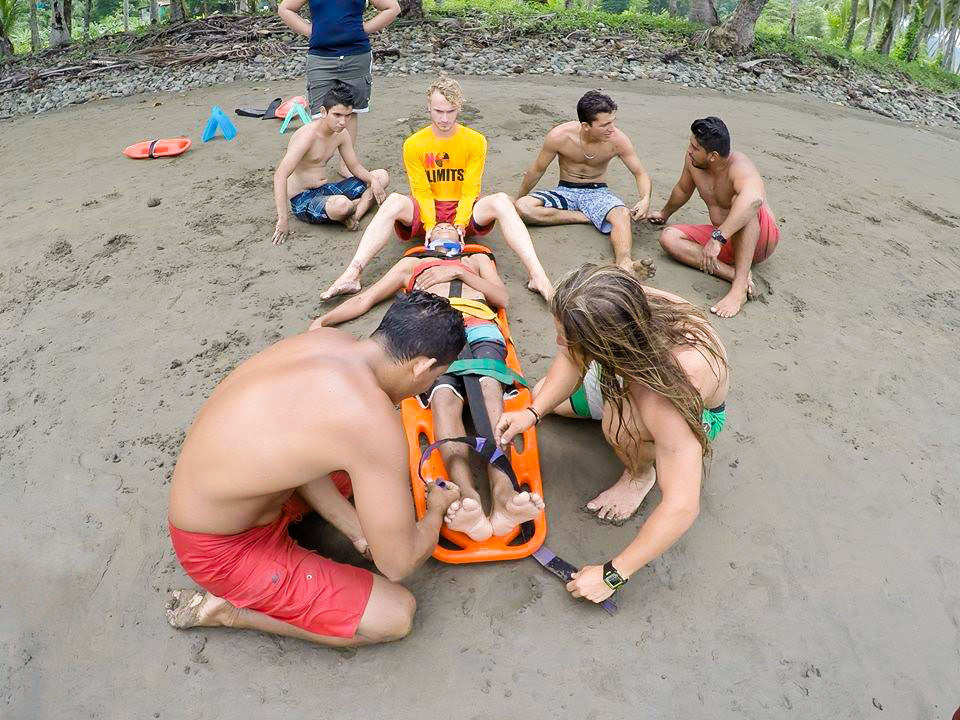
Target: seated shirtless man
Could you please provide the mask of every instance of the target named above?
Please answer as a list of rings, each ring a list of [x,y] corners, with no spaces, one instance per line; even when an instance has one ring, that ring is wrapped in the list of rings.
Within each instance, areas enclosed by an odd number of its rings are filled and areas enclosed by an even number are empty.
[[[342,274],[321,296],[322,300],[359,291],[361,271],[387,243],[394,232],[404,242],[417,238],[429,239],[438,222],[453,223],[461,238],[487,235],[498,222],[505,241],[518,256],[529,274],[528,288],[548,298],[552,290],[552,286],[537,256],[528,231],[518,215],[510,198],[503,192],[480,197],[488,144],[482,134],[456,122],[464,101],[462,89],[455,80],[442,76],[430,86],[427,95],[431,124],[410,135],[403,143],[403,159],[411,190],[410,196],[392,193],[382,205],[364,232],[354,256]]]
[[[482,312],[486,305],[505,307],[509,297],[492,259],[482,254],[460,257],[463,245],[456,228],[450,223],[437,223],[431,235],[427,248],[444,259],[402,258],[376,283],[318,319],[312,327],[336,325],[360,316],[401,289],[412,291],[417,288],[447,298],[453,281],[460,281],[459,297],[472,302],[472,307],[462,305],[467,338],[474,358],[490,358],[503,362],[506,357],[506,343],[498,325],[491,318],[493,312]],[[439,448],[451,479],[459,487],[462,499],[451,504],[444,521],[451,529],[463,532],[476,541],[483,541],[494,535],[506,535],[520,524],[536,518],[544,508],[544,501],[535,493],[517,493],[508,477],[491,465],[488,470],[492,501],[490,517],[485,515],[470,471],[466,447],[446,443]],[[464,397],[463,380],[457,375],[443,374],[425,395],[433,410],[434,427],[437,439],[463,436],[465,432],[463,422]],[[495,426],[503,410],[503,386],[493,377],[481,376],[480,382],[491,425]],[[472,314],[480,307],[480,318]]]
[[[593,224],[601,233],[609,235],[617,264],[629,271],[637,271],[641,279],[652,275],[652,264],[649,260],[635,265],[631,258],[632,242],[631,219],[638,220],[646,215],[649,206],[652,184],[629,138],[615,126],[617,106],[610,97],[597,91],[589,91],[577,102],[578,121],[570,121],[554,127],[547,135],[540,153],[524,176],[515,203],[521,218],[531,225]],[[639,200],[630,211],[609,189],[604,180],[610,161],[617,156],[636,178]],[[550,190],[532,190],[555,157],[559,161],[559,186]]]
[[[732,151],[729,132],[723,121],[715,116],[694,121],[681,175],[663,209],[646,217],[651,224],[662,225],[689,200],[695,188],[707,207],[710,223],[698,225],[680,224],[665,227],[660,236],[660,244],[675,260],[731,282],[731,288],[723,298],[710,308],[712,313],[725,318],[734,317],[753,292],[752,266],[767,259],[778,245],[780,233],[776,220],[767,202],[764,183],[754,163],[742,152]]]
[[[410,488],[405,437],[396,406],[403,398],[427,390],[458,355],[465,341],[462,317],[445,300],[428,293],[415,292],[396,300],[370,338],[358,340],[336,329],[321,329],[284,339],[240,365],[217,386],[188,431],[172,479],[168,527],[175,552],[186,572],[203,590],[176,590],[167,608],[169,622],[177,628],[225,626],[258,630],[333,646],[357,645],[398,639],[409,633],[416,604],[413,596],[398,583],[432,554],[446,510],[460,495],[454,483],[427,486],[427,514],[417,523]],[[287,533],[288,526],[313,509],[369,554],[383,576],[327,559],[300,547]]]
[[[360,220],[375,200],[381,204],[385,199],[389,176],[385,169],[367,171],[358,160],[346,128],[354,102],[351,89],[345,83],[337,83],[323,96],[321,112],[318,117],[295,132],[289,142],[287,152],[274,173],[274,195],[278,218],[273,239],[274,244],[283,243],[289,232],[287,202],[296,218],[304,222],[317,224],[340,222],[350,230],[358,229]],[[326,182],[326,164],[336,150],[352,175],[338,182]]]

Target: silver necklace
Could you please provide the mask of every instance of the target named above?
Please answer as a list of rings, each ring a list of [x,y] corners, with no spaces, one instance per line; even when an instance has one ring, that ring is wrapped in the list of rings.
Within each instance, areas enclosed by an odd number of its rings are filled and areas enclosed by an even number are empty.
[[[595,159],[596,155],[588,155],[585,151],[584,146],[585,144],[583,139],[582,128],[581,128],[578,133],[581,146],[581,151],[586,159]]]

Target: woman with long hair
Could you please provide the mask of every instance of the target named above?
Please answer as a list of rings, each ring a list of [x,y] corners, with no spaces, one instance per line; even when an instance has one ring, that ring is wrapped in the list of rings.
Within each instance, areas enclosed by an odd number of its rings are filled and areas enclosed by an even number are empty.
[[[619,481],[586,505],[602,519],[620,523],[634,513],[655,482],[659,482],[662,499],[628,547],[604,565],[584,566],[567,586],[574,596],[602,602],[634,573],[665,551],[690,527],[697,516],[704,458],[725,420],[724,405],[728,391],[728,370],[724,346],[702,312],[676,295],[643,286],[635,276],[615,266],[585,265],[567,275],[558,285],[550,305],[556,326],[558,352],[547,374],[535,390],[531,405],[522,411],[503,414],[496,430],[498,442],[505,448],[513,438],[552,412],[571,417],[590,417],[601,420],[605,437],[626,468]]]

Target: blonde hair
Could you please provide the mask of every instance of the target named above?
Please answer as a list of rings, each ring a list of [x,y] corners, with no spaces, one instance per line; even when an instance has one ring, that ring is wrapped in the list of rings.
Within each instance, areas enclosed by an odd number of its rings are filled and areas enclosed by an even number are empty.
[[[598,363],[600,385],[603,398],[615,406],[619,420],[616,438],[624,427],[623,408],[629,383],[638,383],[670,401],[698,439],[704,455],[709,453],[707,437],[702,425],[703,399],[680,365],[673,351],[678,346],[694,347],[708,359],[714,358],[719,369],[727,367],[724,354],[703,313],[689,303],[673,301],[658,295],[646,295],[639,280],[632,274],[616,266],[598,266],[588,263],[569,273],[558,284],[551,302],[551,311],[562,327],[571,356],[584,374],[591,361]],[[627,427],[631,439],[637,440],[637,427]]]
[[[428,91],[428,103],[434,92],[438,92],[446,100],[452,104],[458,109],[462,108],[464,100],[464,95],[460,85],[456,80],[444,75],[440,75],[431,85]]]

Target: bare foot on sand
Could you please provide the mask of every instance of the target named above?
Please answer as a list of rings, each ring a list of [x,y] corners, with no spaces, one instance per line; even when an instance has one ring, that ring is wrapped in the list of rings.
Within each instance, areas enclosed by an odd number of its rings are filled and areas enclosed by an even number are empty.
[[[229,602],[204,591],[185,589],[179,589],[172,592],[167,602],[166,609],[167,618],[170,625],[179,629],[187,629],[195,627],[215,627],[223,624],[219,619],[224,612],[233,608]]]
[[[538,293],[549,303],[554,291],[553,285],[545,275],[541,277],[530,276],[527,286],[528,290]]]
[[[747,299],[748,300],[753,300],[755,295],[755,287],[752,272],[748,273]]]
[[[618,481],[612,486],[587,503],[586,510],[596,513],[598,518],[616,523],[621,523],[630,518],[637,510],[655,482],[655,470],[653,466],[637,477],[625,470]]]
[[[732,288],[720,301],[710,308],[711,312],[722,318],[730,318],[736,315],[741,309],[748,297],[749,289],[749,284],[747,289]]]
[[[464,533],[474,541],[481,542],[490,538],[492,534],[491,524],[484,514],[481,504],[470,497],[454,502],[449,507],[445,516],[445,523],[451,529]]]
[[[499,536],[507,535],[520,524],[534,519],[543,511],[545,504],[541,497],[535,493],[522,492],[512,497],[507,503],[503,510],[495,510],[490,517],[490,521],[494,535]]]
[[[359,280],[360,273],[363,268],[352,262],[344,272],[320,297],[323,302],[339,295],[354,294],[360,291],[361,287]]]
[[[631,266],[628,270],[641,281],[654,277],[656,270],[653,260],[650,258],[631,262]]]

